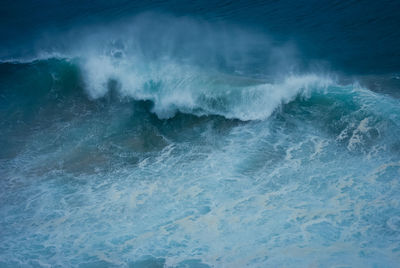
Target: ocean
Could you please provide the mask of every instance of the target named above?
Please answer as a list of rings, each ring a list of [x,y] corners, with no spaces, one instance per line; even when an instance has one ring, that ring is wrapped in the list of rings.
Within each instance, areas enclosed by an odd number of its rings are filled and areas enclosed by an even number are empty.
[[[196,1],[164,0],[140,1],[87,1],[63,0],[16,1],[2,0],[0,7],[0,267],[337,267],[400,267],[400,1],[286,1]]]

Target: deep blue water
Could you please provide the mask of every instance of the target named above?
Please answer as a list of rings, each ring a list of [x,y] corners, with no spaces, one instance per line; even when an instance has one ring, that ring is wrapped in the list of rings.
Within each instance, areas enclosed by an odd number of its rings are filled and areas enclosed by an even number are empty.
[[[116,1],[5,1],[0,2],[0,267],[400,267],[400,1],[394,1]]]

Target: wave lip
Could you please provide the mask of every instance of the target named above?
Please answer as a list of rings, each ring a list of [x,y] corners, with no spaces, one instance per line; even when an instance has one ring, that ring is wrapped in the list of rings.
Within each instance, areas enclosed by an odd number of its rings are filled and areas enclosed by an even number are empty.
[[[124,61],[115,62],[111,59],[106,57],[94,57],[87,60],[82,66],[89,96],[94,99],[102,97],[112,88],[117,90],[123,97],[130,97],[136,100],[148,100],[154,103],[153,111],[161,119],[173,117],[177,111],[199,115],[220,115],[230,119],[238,119],[243,121],[254,120],[263,120],[269,117],[274,110],[282,103],[288,103],[300,93],[305,93],[313,89],[322,89],[332,84],[332,80],[315,74],[291,75],[277,82],[272,82],[240,76],[223,74],[215,72],[207,72],[197,67],[176,63],[171,61],[146,64],[134,64]]]

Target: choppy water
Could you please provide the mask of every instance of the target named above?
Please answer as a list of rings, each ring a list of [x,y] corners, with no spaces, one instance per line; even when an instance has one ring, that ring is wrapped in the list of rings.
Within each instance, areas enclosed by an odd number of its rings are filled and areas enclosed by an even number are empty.
[[[117,2],[65,6],[63,2],[50,5],[43,1],[24,7],[6,2],[1,8],[13,14],[21,10],[21,18],[5,17],[1,29],[7,29],[1,50],[0,79],[0,267],[373,267],[397,267],[400,262],[400,86],[397,50],[382,40],[382,51],[370,52],[378,44],[367,38],[368,48],[355,51],[352,46],[362,45],[356,38],[375,28],[371,35],[380,36],[385,25],[393,30],[387,37],[395,44],[400,42],[394,1],[386,3],[386,8],[376,7],[376,14],[358,2],[341,3],[332,2],[324,8],[306,1],[296,8],[280,1],[273,3],[228,3],[212,8],[212,3],[202,2],[192,6],[167,2],[140,4]],[[347,27],[347,32],[339,32],[340,24],[330,24],[319,11],[360,23],[358,28]],[[330,25],[333,31],[324,37],[331,42],[330,46],[308,45],[321,37],[321,29]],[[45,14],[38,20],[36,13],[45,6],[59,16]],[[357,58],[365,53],[372,57],[367,65]],[[297,20],[300,30],[287,30]],[[354,16],[361,10],[367,14],[357,20]],[[23,30],[22,26],[31,23],[31,30]],[[331,53],[334,47],[338,48],[337,57]],[[51,30],[50,22],[61,28]],[[351,58],[354,64],[345,64]]]

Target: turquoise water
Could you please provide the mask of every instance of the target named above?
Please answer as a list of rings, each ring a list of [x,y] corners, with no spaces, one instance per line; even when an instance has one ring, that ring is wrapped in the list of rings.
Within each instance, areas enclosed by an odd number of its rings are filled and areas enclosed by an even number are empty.
[[[304,61],[295,43],[279,43],[271,36],[247,27],[186,17],[148,13],[106,25],[93,26],[51,36],[29,57],[13,56],[0,62],[0,267],[397,267],[400,259],[400,101],[396,96],[398,77],[396,73],[364,76],[336,72],[317,60]],[[55,41],[52,50],[43,47]]]

